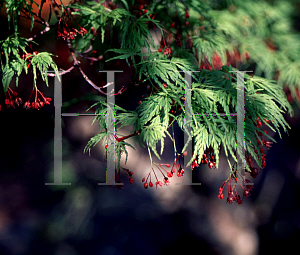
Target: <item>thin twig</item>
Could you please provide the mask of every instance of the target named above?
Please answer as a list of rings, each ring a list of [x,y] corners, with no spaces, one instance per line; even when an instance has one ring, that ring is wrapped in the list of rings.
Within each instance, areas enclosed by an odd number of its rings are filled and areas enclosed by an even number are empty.
[[[60,75],[63,75],[69,72],[74,69],[75,66],[74,65],[69,68],[70,69],[65,70],[61,69],[60,71]],[[55,77],[56,76],[55,73],[48,73],[48,77]]]
[[[110,95],[114,92],[114,88],[111,94],[109,94],[101,90],[102,89],[95,84],[95,83],[91,81],[87,75],[85,74],[80,65],[82,63],[76,58],[75,54],[84,57],[83,54],[85,54],[89,52],[92,48],[92,43],[88,50],[81,54],[76,52],[73,47],[71,43],[70,39],[66,39],[67,46],[70,52],[73,59],[73,66],[66,70],[62,72],[60,72],[60,76],[66,73],[71,71],[74,67],[77,67],[83,77],[94,89],[98,91],[104,95]],[[55,0],[50,0],[52,6],[55,7],[59,8],[62,7],[58,5]],[[125,85],[115,94],[112,95],[116,95],[124,93],[123,92],[127,90],[127,88],[124,89]],[[60,17],[59,14],[57,10],[54,10],[56,16],[59,21]],[[113,84],[114,83],[108,83],[102,87],[103,88],[107,87]],[[99,59],[86,57],[94,61],[96,61]],[[55,73],[50,73],[52,74],[48,74],[48,76],[55,76]],[[93,42],[96,34],[94,34],[92,41]]]

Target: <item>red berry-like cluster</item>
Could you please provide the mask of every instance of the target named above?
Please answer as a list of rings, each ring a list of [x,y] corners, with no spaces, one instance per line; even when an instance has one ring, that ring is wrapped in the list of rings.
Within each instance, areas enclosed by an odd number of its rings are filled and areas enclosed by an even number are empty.
[[[178,112],[182,110],[181,106],[178,104],[177,105],[174,99],[172,99],[172,101],[171,108],[169,113],[174,115]]]
[[[171,48],[166,41],[164,37],[162,37],[160,44],[160,49],[159,47],[158,52],[162,52],[165,54],[163,55],[167,55],[170,56],[172,53],[173,52]]]
[[[174,162],[172,168],[171,172],[174,173],[178,172],[177,173],[178,178],[179,177],[183,176],[184,172],[184,170],[181,166],[180,160],[179,156],[177,157],[176,157]]]
[[[50,103],[52,100],[51,98],[47,97],[46,97],[35,87],[32,91],[32,92],[28,100],[28,101],[25,102],[23,107],[28,110],[29,109],[39,109],[45,106],[46,105],[50,105]],[[35,98],[34,102],[30,102],[30,99],[34,91],[35,91]],[[41,98],[40,99],[38,95],[40,95]]]
[[[261,155],[261,158],[262,168],[265,168],[266,166],[266,155],[264,152],[266,151],[261,147],[264,146],[268,149],[271,148],[273,142],[269,141],[265,141],[265,139],[261,138],[259,139],[257,139],[257,144],[259,147],[259,151]],[[250,158],[249,153],[247,153],[246,156],[246,161],[251,171],[250,174],[253,178],[256,178],[258,174],[258,169],[252,165],[253,161],[251,157]],[[259,117],[257,117],[256,122],[257,123],[256,127],[262,127],[262,123]],[[264,136],[262,132],[256,131],[257,135],[260,137]],[[258,153],[258,152],[255,148],[254,152],[255,152],[257,157],[259,156]],[[264,122],[269,123],[269,121],[267,118]],[[267,133],[267,131],[265,129],[264,132],[266,135]]]
[[[185,11],[185,17],[183,18],[176,16],[173,18],[171,23],[170,26],[173,30],[176,28],[176,32],[173,31],[175,42],[178,47],[182,47],[182,40],[181,42],[182,36],[182,31],[184,28],[185,30],[187,26],[190,26],[190,23],[188,19],[190,18],[189,11],[187,8]],[[193,44],[191,39],[189,39],[189,35],[187,35],[188,39],[187,40],[189,47],[190,48],[192,48]]]
[[[129,179],[129,183],[132,184],[134,181],[132,177],[133,173],[133,172],[128,169],[121,167],[120,167]],[[121,179],[120,170],[115,169],[115,183],[122,183]],[[123,185],[116,185],[115,187],[118,189],[123,189]]]
[[[23,105],[23,101],[20,97],[17,97],[17,92],[14,92],[9,86],[8,89],[6,93],[5,94],[6,98],[4,102],[7,109],[10,108],[15,108],[22,105],[24,106],[22,107],[28,110],[29,109],[39,109],[45,106],[45,105],[49,105],[52,100],[51,98],[47,97],[44,96],[36,87],[33,89],[29,98]],[[30,98],[35,90],[35,100],[32,102],[30,102]],[[1,110],[1,104],[0,106],[0,112]]]
[[[203,155],[201,163],[206,164],[208,164],[209,168],[211,169],[216,167],[216,161],[213,148],[210,147],[209,149],[205,150],[205,151]]]
[[[237,171],[236,171],[230,176],[229,180],[224,181],[219,189],[219,193],[218,197],[219,199],[223,199],[223,190],[227,182],[228,186],[228,192],[227,203],[230,204],[237,202],[238,204],[242,204],[242,200],[240,196],[237,191],[236,186],[237,182],[239,184],[243,191],[243,198],[246,197],[250,197],[252,191],[254,187],[255,186],[251,185],[250,181],[247,179],[244,180],[244,185],[241,184],[238,180],[237,175]],[[234,180],[234,182],[231,181]]]
[[[168,171],[162,166],[170,167],[170,164],[158,164],[154,163],[162,175],[163,177],[163,181],[160,181],[157,176],[153,167],[149,172],[142,180],[143,183],[144,181],[144,188],[147,189],[148,187],[153,187],[153,183],[151,180],[151,174],[153,171],[156,180],[155,185],[156,183],[156,189],[158,189],[158,186],[167,185],[169,185],[169,178],[173,176],[173,175],[172,171]],[[148,178],[149,179],[149,186],[148,184]]]
[[[64,9],[64,11],[62,14],[62,16],[59,21],[57,30],[56,31],[57,38],[61,38],[65,40],[67,39],[72,40],[79,34],[82,36],[87,33],[87,30],[79,25],[76,21],[73,17],[70,9]],[[73,27],[72,25],[72,21],[75,21],[75,22],[79,28],[79,30]]]
[[[5,105],[7,109],[10,108],[16,108],[14,107],[19,106],[23,103],[21,98],[19,97],[17,97],[17,92],[14,92],[9,86],[8,89],[5,95],[6,97],[5,101]],[[0,112],[1,110],[1,104],[0,106]]]
[[[214,151],[215,150],[211,147],[209,147],[209,148],[205,150],[201,160],[202,165],[203,164],[208,164],[209,169],[216,168],[216,159]],[[197,160],[198,154],[195,159],[193,161],[191,166],[192,170],[196,167],[199,167],[199,165]],[[219,151],[221,150],[221,146],[219,146]]]
[[[141,0],[137,0],[135,4],[130,8],[130,12],[134,14],[137,18],[139,18],[144,14],[148,12],[148,9],[146,9],[147,4],[146,1]],[[146,23],[149,24],[149,22]],[[154,16],[153,17],[154,19]]]
[[[153,172],[156,182],[155,182],[157,190],[159,186],[166,185],[166,186],[170,184],[169,178],[174,177],[172,176],[176,173],[178,177],[179,177],[183,176],[184,172],[184,169],[181,167],[180,160],[179,156],[177,156],[174,161],[173,165],[172,165],[172,169],[169,171],[166,170],[165,167],[169,168],[171,165],[169,164],[157,164],[153,162],[161,174],[163,178],[162,181],[158,179],[157,175],[153,167],[152,168],[142,180],[142,181],[144,184],[144,188],[146,189],[149,187],[153,187],[153,183],[151,179],[151,173]],[[148,181],[149,179],[149,183]]]
[[[241,184],[238,180],[239,175],[242,177],[240,173],[236,170],[231,173],[229,180],[224,181],[219,190],[219,196],[218,194],[219,199],[223,199],[223,190],[225,186],[226,183],[228,183],[228,194],[227,203],[231,204],[232,203],[237,201],[239,205],[243,202],[242,201],[236,190],[236,183],[239,183],[243,190],[243,197],[249,197],[254,187],[251,182],[247,179],[244,180],[244,185]],[[268,150],[271,146],[272,142],[268,141],[263,140],[265,139],[259,138],[261,139],[257,139],[257,145],[259,146],[259,150],[261,157],[262,168],[266,167],[266,154],[264,154],[264,150],[261,146],[265,146]],[[249,153],[246,153],[245,157],[247,165],[249,166],[250,170],[250,176],[254,178],[256,178],[258,174],[258,169],[253,164],[254,160],[249,156]],[[258,116],[256,119],[256,127],[258,128],[262,127],[262,122]],[[262,137],[263,136],[262,132],[257,131],[257,136]],[[265,119],[265,123],[269,123],[269,119]],[[256,156],[258,157],[258,151],[255,149]],[[264,130],[264,133],[267,134],[267,130]],[[232,184],[232,180],[235,180],[234,184]],[[246,171],[249,172],[247,169],[246,167]]]
[[[128,176],[130,184],[134,183],[133,182],[133,177],[132,179],[133,172],[128,169],[122,168],[126,175]]]

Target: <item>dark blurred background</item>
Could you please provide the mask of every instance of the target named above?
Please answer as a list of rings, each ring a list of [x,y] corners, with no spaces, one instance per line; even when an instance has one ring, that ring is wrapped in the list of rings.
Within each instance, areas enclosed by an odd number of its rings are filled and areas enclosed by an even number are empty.
[[[253,181],[255,186],[252,196],[243,200],[243,204],[226,204],[226,193],[223,200],[218,200],[218,190],[224,180],[228,177],[229,167],[222,151],[219,169],[210,169],[205,165],[193,171],[193,182],[201,182],[201,186],[187,186],[173,185],[181,180],[173,176],[170,186],[144,190],[141,180],[149,170],[150,164],[147,151],[139,145],[136,137],[127,140],[136,147],[136,151],[129,149],[129,158],[126,167],[133,172],[134,183],[130,185],[124,173],[121,177],[125,184],[122,190],[107,186],[98,186],[98,182],[104,182],[106,166],[103,157],[103,149],[99,144],[92,149],[91,156],[82,152],[90,137],[98,133],[99,127],[97,123],[91,125],[93,117],[89,116],[71,117],[63,117],[63,182],[71,183],[71,186],[46,186],[45,182],[53,182],[54,106],[52,101],[51,105],[35,111],[18,108],[0,112],[1,151],[0,158],[0,254],[22,255],[45,254],[64,255],[95,254],[100,255],[147,254],[190,254],[190,253],[235,255],[277,254],[281,249],[288,253],[294,253],[300,237],[300,148],[299,144],[300,120],[300,111],[296,107],[294,117],[285,116],[291,128],[289,135],[283,132],[281,140],[278,134],[272,134],[277,142],[267,153],[267,166]],[[96,94],[84,80],[78,71],[63,76],[63,102],[87,93]],[[49,34],[40,43],[41,50],[51,47],[53,53],[60,55],[58,61],[59,68],[68,68],[71,63],[66,55],[61,55],[66,49],[62,40],[55,43],[50,40],[55,35]],[[136,106],[142,89],[136,86],[117,98],[119,104]],[[32,77],[22,76],[18,89],[12,81],[11,87],[23,98],[28,98],[31,92]],[[116,74],[116,85],[128,82],[129,71],[124,62],[108,64],[105,70],[128,70],[122,74]],[[104,75],[96,74],[98,68],[85,62],[83,69],[92,76],[97,85],[105,79]],[[84,112],[92,102],[83,100],[67,109],[63,107],[63,112]],[[167,140],[162,162],[172,164],[173,145]],[[38,85],[45,95],[53,98],[53,78],[49,78],[49,87],[39,80]],[[7,27],[7,22],[2,15],[0,23]],[[129,128],[119,131],[125,135],[131,132]],[[182,137],[181,147],[183,142],[183,135],[177,131],[178,142]],[[7,36],[6,32],[1,35],[1,40]],[[136,94],[136,102],[130,99]]]

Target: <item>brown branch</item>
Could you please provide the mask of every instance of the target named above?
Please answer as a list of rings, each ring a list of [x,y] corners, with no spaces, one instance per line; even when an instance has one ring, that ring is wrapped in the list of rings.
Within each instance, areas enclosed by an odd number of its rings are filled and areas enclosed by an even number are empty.
[[[34,16],[35,16],[41,20],[35,20],[33,21],[43,24],[44,26],[46,22],[47,23],[42,17],[34,12],[32,12]],[[30,20],[32,18],[26,13],[28,13],[30,12],[26,9],[22,9],[21,12],[26,15]]]
[[[102,94],[104,95],[108,95],[109,94],[101,90],[101,88],[97,86],[94,82],[92,82],[86,74],[85,74],[80,65],[81,64],[79,60],[76,58],[75,54],[83,57],[83,54],[85,54],[91,50],[92,48],[92,44],[89,49],[83,53],[81,54],[79,53],[77,53],[73,48],[70,39],[67,38],[66,40],[67,46],[70,52],[73,59],[73,66],[68,69],[67,70],[60,73],[60,75],[62,75],[66,73],[71,71],[74,67],[77,67],[83,77],[94,89],[98,91]],[[112,94],[115,96],[121,94],[128,89],[126,87],[124,90],[125,84],[116,94]],[[58,5],[55,0],[50,0],[52,7],[53,5],[53,9],[54,9],[54,6],[58,8],[62,7]],[[60,19],[59,14],[57,10],[54,10],[55,12],[56,17],[59,19]],[[54,72],[50,74],[47,75],[49,76],[55,76]],[[111,85],[114,83],[109,84],[109,83],[102,87],[106,87]],[[92,41],[93,43],[96,33],[92,34],[94,35]],[[88,58],[96,61],[99,59],[93,58]],[[114,91],[115,90],[111,91],[114,92]]]
[[[58,25],[58,21],[57,23],[49,26],[47,23],[47,26],[44,28],[46,29],[44,29],[37,34],[36,34],[33,36],[29,38],[27,38],[28,41],[32,41],[36,39],[37,37],[42,35],[47,32],[51,30],[51,28],[53,28],[57,26]]]
[[[65,70],[61,69],[62,71],[61,70],[60,75],[63,75],[69,72],[74,69],[75,65],[71,66],[69,69]],[[55,73],[48,73],[48,77],[55,77],[56,76]]]
[[[84,79],[96,90],[105,95],[109,95],[108,94],[101,90],[101,88],[96,85],[95,84],[95,83],[91,81],[88,77],[83,71],[80,66],[77,65],[78,68]],[[116,94],[113,94],[115,96],[121,94],[128,89],[126,88],[124,89],[125,84]],[[102,87],[106,87],[111,85],[114,83],[109,84],[109,83]],[[114,88],[112,91],[112,93],[114,92]]]

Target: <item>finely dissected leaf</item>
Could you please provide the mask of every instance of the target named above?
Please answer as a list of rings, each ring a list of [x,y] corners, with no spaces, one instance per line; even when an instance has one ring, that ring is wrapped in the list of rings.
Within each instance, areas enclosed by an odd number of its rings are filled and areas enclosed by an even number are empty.
[[[147,22],[152,22],[160,29],[161,29],[161,25],[160,25],[159,21],[148,18],[147,18],[143,16],[137,19],[132,15],[130,14],[131,15],[127,15],[126,22],[123,23],[121,27],[122,35],[121,49],[133,49],[138,52],[144,47],[148,49],[148,52],[150,52],[150,46],[149,39],[150,37],[150,42],[151,40],[154,45],[154,40],[148,28],[147,27]]]
[[[139,77],[144,73],[148,77],[154,80],[154,82],[158,84],[162,87],[161,83],[158,78],[160,78],[165,83],[173,90],[177,89],[176,85],[180,85],[183,89],[185,86],[185,80],[179,71],[181,70],[186,71],[194,71],[196,68],[192,63],[187,60],[174,58],[170,60],[166,59],[162,59],[156,54],[151,54],[148,59],[139,63],[138,66],[140,66],[139,73]],[[195,77],[194,73],[191,73],[192,77]]]
[[[37,69],[39,70],[42,78],[46,83],[48,87],[48,71],[50,67],[53,69],[54,69],[56,75],[60,80],[59,75],[59,74],[57,66],[53,60],[51,56],[53,56],[53,54],[46,52],[41,52],[32,56],[31,63],[33,68],[34,80],[34,85],[36,85],[37,73]]]
[[[7,64],[5,66],[2,71],[3,73],[2,81],[4,90],[4,92],[6,92],[14,75],[16,75],[16,86],[18,86],[18,81],[23,69],[25,69],[26,74],[27,72],[27,68],[26,63],[24,60],[20,59],[13,59]]]
[[[69,6],[77,10],[78,11],[71,13],[74,15],[80,15],[81,19],[80,20],[80,24],[87,28],[88,32],[81,38],[76,41],[75,46],[78,52],[85,51],[89,46],[91,40],[93,36],[90,28],[93,27],[97,31],[100,27],[101,37],[101,42],[104,43],[105,35],[105,28],[107,23],[111,23],[115,26],[117,21],[121,22],[123,17],[132,16],[127,10],[119,8],[112,10],[105,8],[102,0],[98,3],[89,0],[86,4],[73,4]]]
[[[142,128],[140,136],[143,137],[143,141],[146,143],[147,147],[151,148],[151,149],[158,158],[160,159],[160,157],[158,153],[157,154],[156,146],[159,140],[162,144],[163,143],[162,141],[165,137],[166,127],[161,125],[159,122],[159,118],[157,117],[151,121],[151,124]]]
[[[123,54],[106,60],[106,62],[113,60],[127,59],[126,60],[129,65],[128,60],[130,57],[134,62],[134,57],[137,56],[141,56],[139,57],[146,56],[147,56],[147,54],[139,53],[135,50],[137,49],[110,49],[105,52],[111,51],[119,54]]]
[[[18,28],[18,24],[17,23],[22,10],[25,10],[31,20],[31,23],[30,30],[32,30],[34,22],[34,18],[33,5],[35,5],[39,8],[40,8],[39,4],[33,0],[27,1],[29,0],[5,0],[5,5],[6,11],[8,15],[8,22],[9,24],[12,18],[12,20],[15,32],[17,32]],[[3,1],[0,2],[2,8],[3,4]]]
[[[13,69],[8,64],[4,67],[3,71],[3,75],[2,80],[4,92],[6,92],[7,91],[11,81],[15,73]]]
[[[165,135],[170,136],[167,130],[172,125],[177,123],[183,132],[189,132],[189,141],[195,139],[194,156],[198,155],[198,163],[207,147],[212,147],[216,153],[217,165],[219,160],[218,147],[222,144],[227,158],[237,159],[237,117],[229,116],[211,115],[220,111],[229,115],[237,111],[237,76],[234,68],[225,66],[220,70],[203,70],[197,74],[202,61],[208,61],[212,67],[216,55],[220,58],[223,65],[229,60],[232,54],[236,54],[235,58],[244,60],[246,70],[250,65],[255,66],[255,75],[251,77],[245,73],[245,147],[248,153],[254,157],[259,165],[259,158],[254,151],[258,149],[256,139],[262,140],[257,133],[263,131],[255,126],[257,117],[274,131],[279,132],[282,127],[286,133],[289,127],[283,116],[285,110],[292,114],[292,109],[282,91],[282,86],[288,86],[293,94],[297,95],[300,83],[299,68],[300,47],[299,35],[294,35],[288,20],[291,14],[290,5],[286,0],[270,4],[263,1],[237,1],[225,8],[217,1],[157,1],[147,4],[147,13],[141,11],[138,16],[133,10],[132,1],[121,0],[117,2],[126,8],[109,9],[102,0],[69,5],[78,24],[86,28],[88,32],[72,41],[76,55],[85,56],[91,48],[91,41],[95,39],[94,45],[111,58],[105,60],[125,59],[130,66],[134,66],[137,76],[143,80],[143,84],[152,85],[151,96],[143,101],[135,110],[129,110],[101,101],[91,107],[97,107],[95,119],[100,125],[100,133],[90,140],[84,152],[88,151],[101,140],[107,142],[110,155],[116,156],[117,168],[119,168],[121,156],[124,152],[128,156],[126,146],[133,147],[124,141],[118,142],[114,149],[113,124],[117,130],[127,126],[133,126],[133,130],[140,132],[140,141],[145,144],[159,157],[156,147],[159,141],[161,146],[160,155],[164,152]],[[1,65],[3,75],[2,82],[6,92],[14,74],[18,80],[23,68],[26,72],[30,57],[33,68],[34,83],[35,85],[38,71],[48,86],[47,72],[51,67],[59,77],[58,71],[50,53],[44,52],[33,55],[27,54],[27,59],[23,60],[20,56],[29,42],[16,33],[0,43],[5,65]],[[12,21],[17,32],[17,23],[21,10],[27,13],[33,27],[33,5],[39,5],[33,1],[22,0],[18,1],[9,0],[0,2],[1,7],[5,7],[8,14],[8,19]],[[191,74],[193,80],[191,86],[191,109],[185,109],[184,101],[187,85],[184,72]],[[161,33],[161,48],[172,48],[173,54],[167,55],[158,52],[155,32]],[[184,18],[188,5],[190,14],[189,23],[184,27]],[[179,27],[168,29],[174,15]],[[109,47],[109,37],[119,39]],[[277,71],[280,87],[273,79]],[[98,32],[99,36],[93,34],[92,27]],[[250,59],[246,60],[245,52],[249,53]],[[152,23],[156,29],[148,29]],[[62,11],[66,12],[67,8],[62,5]],[[187,125],[191,125],[191,131],[187,130]],[[272,140],[272,136],[266,135],[268,139]],[[41,8],[45,1],[41,1]]]
[[[99,141],[100,141],[106,137],[107,136],[106,132],[101,132],[103,133],[100,133],[91,138],[87,144],[84,149],[84,153],[88,152],[90,156],[90,153],[91,147],[95,147]]]
[[[120,129],[125,126],[129,126],[132,125],[134,126],[134,130],[139,130],[139,117],[137,112],[131,111],[132,112],[127,112],[119,113],[116,117],[116,125],[120,125],[119,129]]]
[[[12,59],[17,59],[20,61],[22,60],[20,56],[20,52],[21,50],[26,53],[25,47],[28,46],[28,42],[26,38],[16,36],[19,34],[17,33],[7,37],[7,39],[0,41],[1,49],[2,52],[4,53],[7,65],[11,58]]]

